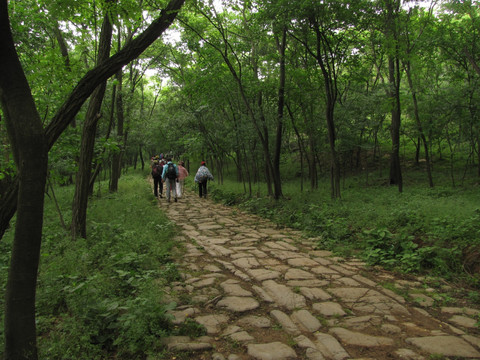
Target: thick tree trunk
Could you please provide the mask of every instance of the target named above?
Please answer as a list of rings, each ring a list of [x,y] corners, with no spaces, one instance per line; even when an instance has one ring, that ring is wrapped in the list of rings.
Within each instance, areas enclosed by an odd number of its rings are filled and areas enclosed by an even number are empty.
[[[400,155],[400,132],[401,118],[400,95],[399,91],[400,87],[400,74],[398,54],[398,43],[396,27],[398,20],[398,10],[400,2],[397,0],[388,0],[386,3],[387,14],[386,21],[386,34],[387,40],[393,44],[388,57],[389,84],[388,95],[391,105],[391,130],[392,150],[390,160],[390,184],[398,186],[399,192],[403,192],[403,182],[401,170]]]
[[[276,139],[273,163],[274,198],[278,199],[283,196],[280,169],[280,161],[283,130],[284,109],[285,99],[285,74],[286,70],[285,61],[285,54],[287,30],[286,25],[282,29],[282,36],[277,46],[279,51],[280,59],[280,68],[279,81],[278,96],[277,119]]]
[[[9,22],[7,0],[0,0],[0,98],[17,169],[18,191],[18,204],[14,238],[5,296],[5,322],[4,326],[5,340],[4,359],[37,359],[35,313],[35,305],[36,283],[42,234],[44,195],[47,170],[47,147],[40,117],[38,113],[29,86],[15,50]]]
[[[158,38],[172,23],[183,5],[185,0],[171,0],[158,18],[141,34],[103,64],[94,68],[85,75],[79,82],[70,95],[57,112],[45,130],[48,149],[52,147],[58,138],[73,120],[85,102],[99,84],[106,80],[131,61],[136,58]],[[0,239],[8,227],[10,220],[15,213],[17,206],[18,179],[14,178],[10,185],[10,189],[3,199],[0,208]],[[6,20],[2,25],[9,24]],[[6,0],[0,0],[2,3]],[[3,30],[0,34],[3,36]]]
[[[330,101],[327,101],[327,112],[326,116],[327,120],[327,125],[329,137],[330,152],[331,158],[331,197],[334,199],[341,198],[340,181],[340,167],[336,150],[335,139],[336,141],[333,110],[334,112],[334,104],[331,104]]]
[[[403,192],[403,184],[400,159],[400,131],[401,119],[400,100],[397,86],[398,78],[394,75],[396,70],[395,62],[394,58],[389,60],[390,81],[391,91],[390,95],[392,102],[391,117],[392,115],[391,131],[392,150],[390,160],[390,185],[398,185],[399,192]]]
[[[73,238],[79,237],[86,238],[86,220],[88,200],[90,192],[90,181],[92,170],[92,163],[94,155],[94,149],[96,137],[96,133],[98,121],[101,117],[100,113],[106,87],[106,83],[104,80],[95,90],[92,94],[90,102],[86,113],[81,142],[79,167],[76,178],[76,183],[72,213],[72,218],[71,231]],[[97,64],[103,64],[109,57],[111,46],[111,42],[113,27],[111,21],[112,15],[108,10],[104,17],[100,38]]]

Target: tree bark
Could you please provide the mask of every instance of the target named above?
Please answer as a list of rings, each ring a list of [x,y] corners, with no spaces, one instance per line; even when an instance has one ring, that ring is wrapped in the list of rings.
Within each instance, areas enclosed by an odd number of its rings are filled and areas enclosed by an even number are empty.
[[[116,75],[116,79],[118,83],[117,87],[116,102],[117,126],[117,141],[120,146],[120,150],[118,153],[114,153],[112,159],[112,167],[109,191],[112,192],[118,192],[118,182],[121,175],[122,161],[124,150],[126,145],[126,141],[124,141],[124,113],[122,85],[123,79],[123,74],[122,70],[119,70]],[[118,34],[118,48],[120,51],[121,39],[121,33],[119,29]]]
[[[86,217],[87,213],[88,199],[90,192],[90,181],[92,170],[92,166],[98,121],[101,117],[100,113],[106,87],[106,81],[103,81],[93,92],[89,103],[83,128],[81,143],[79,167],[76,178],[76,184],[73,204],[72,209],[72,217],[71,232],[73,238],[79,237],[86,238]],[[113,15],[108,9],[104,17],[100,37],[97,64],[99,65],[105,62],[109,58],[113,28],[111,20]],[[108,3],[113,1],[111,0],[106,2],[108,8]]]
[[[282,30],[281,38],[277,45],[280,57],[280,68],[279,81],[278,96],[277,119],[275,150],[273,162],[274,199],[278,199],[283,196],[280,169],[280,161],[283,130],[284,109],[285,101],[285,86],[286,76],[285,55],[286,45],[287,27],[283,25]]]
[[[328,60],[324,61],[322,54],[322,39],[326,37],[322,33],[318,23],[314,19],[312,23],[316,36],[316,52],[312,54],[315,58],[321,69],[324,80],[326,100],[326,118],[330,148],[331,164],[331,197],[334,199],[341,198],[340,183],[340,168],[338,159],[338,155],[336,151],[336,138],[334,118],[334,111],[337,98],[337,90],[333,71],[334,71],[333,65],[329,68]]]
[[[420,137],[421,141],[423,142],[424,148],[428,179],[429,183],[429,187],[434,187],[433,180],[431,169],[431,162],[429,152],[429,148],[427,140],[423,130],[423,127],[420,118],[417,98],[412,79],[411,74],[411,66],[409,60],[406,65],[406,70],[407,78],[411,92],[412,92],[412,97],[414,108],[414,114],[417,127]],[[420,142],[418,145],[418,150],[420,147]]]
[[[48,151],[52,147],[58,138],[73,120],[85,102],[99,84],[106,80],[131,61],[136,58],[146,49],[169,27],[176,17],[177,14],[183,5],[185,0],[171,0],[158,18],[141,34],[124,47],[123,49],[111,57],[104,64],[97,66],[86,74],[72,91],[68,98],[58,110],[52,120],[45,129]],[[0,239],[8,227],[10,220],[15,213],[17,206],[18,179],[12,179],[9,190],[5,195],[0,206]],[[2,37],[5,30],[1,30]],[[2,22],[2,24],[7,24],[7,22]]]
[[[5,359],[37,359],[36,340],[35,307],[36,283],[42,234],[44,195],[47,170],[47,147],[40,117],[15,49],[9,21],[7,0],[0,0],[0,98],[17,169],[17,194],[15,201],[18,205],[14,239],[5,297]]]
[[[399,1],[395,0],[388,0],[386,3],[387,13],[386,20],[386,35],[387,41],[391,43],[391,47],[389,51],[388,58],[389,84],[388,94],[391,104],[391,130],[392,150],[390,158],[390,184],[398,186],[399,192],[403,192],[403,184],[400,159],[400,134],[401,118],[400,95],[399,91],[400,87],[400,76],[397,32],[396,27],[398,20],[397,12],[398,14]]]
[[[118,182],[121,176],[122,160],[125,147],[124,138],[124,109],[123,104],[122,83],[123,79],[122,72],[120,69],[116,76],[118,83],[118,89],[116,99],[117,130],[117,141],[121,150],[113,154],[112,161],[112,167],[110,184],[109,191],[112,192],[118,192]]]

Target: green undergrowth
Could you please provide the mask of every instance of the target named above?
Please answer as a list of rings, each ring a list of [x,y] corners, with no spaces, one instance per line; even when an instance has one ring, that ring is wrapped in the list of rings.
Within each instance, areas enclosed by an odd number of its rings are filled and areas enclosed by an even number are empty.
[[[409,182],[401,194],[396,187],[376,185],[366,186],[362,180],[352,177],[343,182],[341,200],[331,200],[328,178],[321,182],[318,189],[300,191],[299,180],[283,183],[283,198],[274,200],[266,195],[265,186],[255,185],[254,197],[246,195],[241,184],[225,181],[223,185],[211,184],[211,196],[218,201],[270,219],[279,225],[301,230],[306,236],[317,238],[317,248],[332,250],[338,255],[349,256],[354,255],[363,259],[370,265],[379,265],[402,273],[440,276],[450,280],[460,280],[469,287],[480,289],[480,193],[476,185],[462,187],[438,186],[431,189],[424,183]],[[413,173],[412,178],[419,175]]]
[[[158,353],[160,338],[179,330],[173,327],[166,311],[176,305],[165,302],[162,290],[167,284],[179,279],[179,273],[170,255],[173,245],[174,226],[157,207],[149,186],[142,173],[122,176],[118,193],[109,194],[104,183],[101,196],[95,195],[89,202],[87,238],[73,241],[69,235],[60,225],[59,215],[55,208],[51,192],[47,198],[37,295],[37,320],[39,359],[143,359],[150,353]],[[60,187],[55,189],[63,217],[68,222],[71,216],[71,204],[74,187]],[[5,282],[12,235],[10,231],[1,241],[1,281]],[[0,325],[3,328],[3,313]],[[3,309],[4,293],[1,297]]]

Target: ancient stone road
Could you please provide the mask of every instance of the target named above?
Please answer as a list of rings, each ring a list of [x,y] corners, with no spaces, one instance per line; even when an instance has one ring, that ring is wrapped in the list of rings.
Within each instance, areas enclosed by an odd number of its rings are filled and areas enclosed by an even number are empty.
[[[291,359],[428,359],[437,354],[449,358],[480,358],[480,333],[476,325],[480,311],[469,307],[445,307],[433,306],[435,291],[424,287],[420,281],[398,280],[385,271],[368,269],[362,261],[333,257],[329,251],[314,250],[313,242],[302,237],[300,233],[287,229],[277,229],[275,225],[261,218],[199,198],[189,191],[177,203],[159,199],[159,205],[183,231],[177,237],[180,269],[186,280],[171,285],[167,290],[178,303],[177,308],[171,312],[177,325],[190,318],[206,327],[208,334],[200,338],[172,337],[165,340],[166,346],[180,358],[181,352],[191,351],[190,359],[236,360],[241,359],[276,360]]]

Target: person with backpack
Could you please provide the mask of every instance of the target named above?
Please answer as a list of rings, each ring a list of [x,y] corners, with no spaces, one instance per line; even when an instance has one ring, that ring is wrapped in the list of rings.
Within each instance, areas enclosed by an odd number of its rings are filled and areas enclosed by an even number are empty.
[[[152,170],[151,174],[153,179],[154,185],[154,193],[155,197],[161,196],[159,197],[161,198],[162,197],[163,189],[162,177],[163,169],[163,165],[158,161],[160,160],[154,160],[152,166]]]
[[[195,181],[199,186],[199,195],[201,199],[202,197],[206,198],[207,196],[207,184],[208,180],[214,180],[214,177],[206,166],[206,162],[202,161],[200,166],[195,176],[194,182]]]
[[[174,201],[177,202],[176,185],[179,173],[176,164],[173,163],[171,158],[169,157],[166,163],[163,168],[162,178],[166,185],[166,197],[168,202],[170,202],[171,196],[171,192],[173,193]]]

